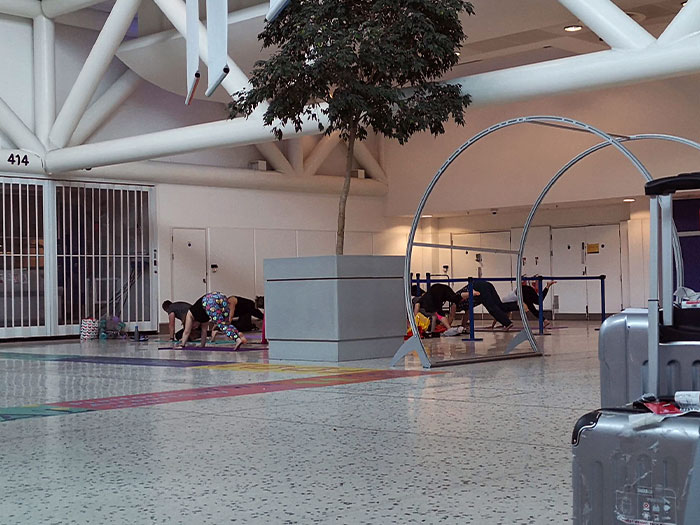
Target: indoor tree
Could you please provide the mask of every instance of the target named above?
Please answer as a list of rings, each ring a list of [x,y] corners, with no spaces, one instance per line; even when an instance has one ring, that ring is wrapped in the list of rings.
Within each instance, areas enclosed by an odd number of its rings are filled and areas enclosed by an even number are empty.
[[[291,122],[299,132],[305,120],[316,120],[320,131],[328,134],[338,131],[347,146],[345,178],[339,204],[336,254],[343,254],[346,204],[350,186],[355,142],[366,138],[369,130],[404,143],[416,132],[428,130],[435,135],[444,133],[443,123],[451,118],[459,125],[464,125],[464,111],[470,102],[469,95],[461,94],[461,85],[439,83],[442,76],[457,64],[459,50],[465,37],[459,15],[474,14],[472,3],[461,0],[292,0],[277,19],[267,24],[259,37],[264,48],[275,49],[270,58],[255,64],[248,89],[235,93],[229,107],[230,117],[249,115],[262,103],[267,103],[263,117],[265,125],[273,125],[273,132],[280,141],[283,135],[282,127]]]

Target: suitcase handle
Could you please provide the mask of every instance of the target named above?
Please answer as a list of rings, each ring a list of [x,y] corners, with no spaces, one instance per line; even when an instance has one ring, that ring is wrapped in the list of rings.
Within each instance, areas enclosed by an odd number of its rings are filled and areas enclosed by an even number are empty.
[[[700,172],[695,172],[691,173],[685,173],[675,176],[659,178],[645,183],[645,194],[648,196],[654,196],[674,194],[677,191],[700,189]]]

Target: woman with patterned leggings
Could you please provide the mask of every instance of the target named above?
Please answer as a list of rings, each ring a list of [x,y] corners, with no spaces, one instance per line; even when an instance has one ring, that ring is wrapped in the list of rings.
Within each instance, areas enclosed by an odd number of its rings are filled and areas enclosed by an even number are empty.
[[[247,342],[246,338],[235,328],[231,322],[231,313],[229,298],[219,292],[213,292],[205,295],[196,301],[189,310],[186,317],[184,331],[180,346],[184,347],[187,343],[191,331],[195,321],[200,323],[202,332],[200,346],[204,348],[207,338],[207,331],[211,325],[213,330],[222,332],[231,339],[234,340],[236,349],[242,344]]]

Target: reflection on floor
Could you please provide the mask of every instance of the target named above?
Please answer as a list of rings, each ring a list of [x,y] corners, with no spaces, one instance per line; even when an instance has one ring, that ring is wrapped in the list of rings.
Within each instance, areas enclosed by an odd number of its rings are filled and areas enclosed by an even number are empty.
[[[413,374],[387,373],[389,359],[346,363],[268,363],[265,350],[243,353],[158,351],[158,341],[139,343],[122,341],[0,344],[0,414],[8,408],[32,413],[28,405],[40,405],[30,417],[0,422],[3,437],[0,523],[122,523],[213,524],[230,523],[392,523],[559,524],[571,521],[570,432],[578,416],[600,404],[596,324],[567,321],[566,327],[541,338],[546,357],[439,368],[439,373],[424,373],[414,356],[399,367]],[[181,397],[160,403],[82,412],[88,399],[166,399],[167,395]],[[432,354],[466,354],[468,345],[456,337],[428,340]],[[483,343],[472,343],[475,352],[501,352],[514,333],[484,333]],[[46,418],[41,406],[62,405],[69,414]],[[232,387],[245,388],[247,395],[211,395]],[[266,389],[263,384],[300,385],[304,388]],[[163,366],[159,361],[177,361],[186,366]],[[184,391],[204,393],[187,400]]]

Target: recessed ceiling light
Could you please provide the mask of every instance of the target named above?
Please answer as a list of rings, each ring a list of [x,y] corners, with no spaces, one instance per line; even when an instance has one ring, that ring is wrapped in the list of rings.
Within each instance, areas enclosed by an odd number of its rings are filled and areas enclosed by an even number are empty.
[[[583,29],[583,27],[579,25],[570,25],[565,27],[564,26],[564,31],[569,32],[575,32],[579,31]]]
[[[623,202],[635,202],[635,199],[633,198],[627,198],[623,199]]]

